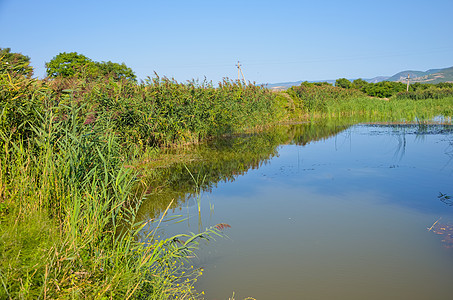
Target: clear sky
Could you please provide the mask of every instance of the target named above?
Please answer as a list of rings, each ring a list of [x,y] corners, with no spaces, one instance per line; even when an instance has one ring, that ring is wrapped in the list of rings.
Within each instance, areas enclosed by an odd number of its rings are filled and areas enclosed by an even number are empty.
[[[424,70],[453,66],[453,0],[409,1],[388,0],[372,1],[327,0],[321,1],[265,1],[231,0],[153,1],[81,0],[77,1],[19,0],[0,0],[0,47],[12,49],[30,57],[38,77],[45,76],[45,63],[61,52],[77,52],[97,61],[123,62],[134,70],[141,80],[155,73],[181,81],[206,78],[215,83],[226,77],[237,79],[237,60],[241,62],[246,79],[260,83],[272,83],[303,80],[324,80],[341,78],[369,78],[381,75],[390,75],[405,70]]]

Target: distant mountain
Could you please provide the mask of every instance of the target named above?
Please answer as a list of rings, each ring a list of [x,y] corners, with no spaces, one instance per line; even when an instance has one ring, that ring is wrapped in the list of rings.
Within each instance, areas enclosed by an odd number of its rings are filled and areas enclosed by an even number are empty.
[[[363,79],[366,81],[370,83],[375,83],[387,80],[391,77],[388,76],[379,76],[369,79]]]
[[[303,81],[297,81],[295,82],[286,82],[270,84],[264,84],[264,86],[270,89],[277,90],[285,90],[293,86],[299,86]],[[333,84],[334,84],[336,80],[321,80],[317,81],[307,81],[312,83],[315,82],[327,82]]]
[[[409,74],[411,79],[425,76],[435,73],[439,72],[442,69],[432,69],[424,72],[422,71],[417,71],[409,70],[400,72],[392,76],[387,79],[389,81],[406,81],[407,79],[407,77]]]
[[[407,82],[407,77],[409,73],[410,77],[410,82],[431,83],[449,82],[453,82],[453,67],[448,68],[438,69],[432,69],[425,71],[418,71],[410,70],[399,72],[392,76],[380,76],[364,80],[371,83],[375,83],[383,81],[392,81]],[[285,90],[292,86],[296,86],[300,85],[304,81],[296,81],[294,82],[286,82],[270,84],[263,84],[268,88],[276,90]],[[326,82],[334,84],[336,80],[320,80],[316,81],[308,81],[311,82]],[[348,80],[352,81],[355,79],[350,79]]]
[[[270,89],[277,90],[285,90],[293,86],[297,86],[301,84],[304,81],[298,81],[294,82],[286,82],[270,84],[262,84],[266,87]]]
[[[398,73],[388,79],[392,81],[407,82],[407,75],[410,74],[410,82],[429,83],[453,82],[453,67],[448,68],[440,69],[432,69],[425,72],[415,71],[405,71]]]

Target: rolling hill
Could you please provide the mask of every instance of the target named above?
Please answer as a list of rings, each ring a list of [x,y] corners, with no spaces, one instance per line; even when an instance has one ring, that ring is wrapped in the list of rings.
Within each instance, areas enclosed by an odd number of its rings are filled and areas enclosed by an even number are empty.
[[[453,67],[449,68],[439,69],[435,69],[429,70],[425,72],[413,71],[405,71],[395,74],[387,80],[392,81],[407,82],[407,74],[410,74],[410,82],[430,83],[453,82]]]
[[[410,82],[431,83],[449,82],[453,82],[453,66],[448,68],[438,69],[432,69],[425,71],[420,71],[410,70],[402,71],[397,73],[392,76],[379,76],[372,78],[363,80],[373,83],[384,81],[392,81],[407,82],[407,77],[409,73],[410,77]],[[287,89],[292,86],[296,86],[300,85],[304,81],[297,81],[293,82],[286,82],[270,84],[264,84],[267,88],[278,90],[283,90]],[[320,80],[316,81],[308,81],[311,82],[328,82],[334,84],[336,80]],[[352,81],[355,79],[350,79],[348,80]]]

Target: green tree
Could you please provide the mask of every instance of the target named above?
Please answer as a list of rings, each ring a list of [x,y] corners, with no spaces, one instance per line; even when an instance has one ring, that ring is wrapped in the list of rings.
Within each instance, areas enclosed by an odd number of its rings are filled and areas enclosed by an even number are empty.
[[[369,84],[365,87],[365,91],[369,96],[383,98],[387,98],[398,93],[399,92],[403,92],[406,90],[406,86],[404,83],[398,82],[383,81],[373,84]]]
[[[128,79],[135,81],[136,81],[136,76],[132,69],[128,67],[123,63],[119,64],[120,63],[114,63],[110,61],[106,62],[97,62],[95,63],[100,75],[112,77],[116,80],[119,80],[123,78]]]
[[[317,86],[331,86],[333,85],[327,82],[315,82],[314,85]]]
[[[47,73],[49,77],[59,77],[96,78],[104,76],[110,77],[115,80],[126,79],[136,81],[136,76],[132,69],[128,67],[123,63],[122,64],[114,63],[110,61],[106,62],[96,62],[85,56],[76,52],[67,53],[63,52],[54,57],[50,62],[46,63]]]
[[[335,85],[337,87],[339,87],[347,89],[351,88],[351,83],[348,79],[344,78],[340,78],[336,80]]]
[[[50,62],[46,63],[47,73],[48,77],[82,77],[95,76],[97,72],[95,63],[92,60],[85,56],[76,52],[71,52],[69,53],[63,52],[54,57]]]
[[[352,83],[352,88],[353,88],[364,91],[364,90],[369,83],[366,81],[360,78],[359,79],[355,79]]]
[[[301,82],[300,86],[308,87],[319,86],[331,86],[333,85],[327,82],[313,82],[303,81],[305,82]]]
[[[20,53],[12,53],[10,48],[0,48],[0,74],[5,74],[7,73],[13,76],[23,75],[29,78],[33,75],[33,69],[30,65],[30,57],[24,55]]]

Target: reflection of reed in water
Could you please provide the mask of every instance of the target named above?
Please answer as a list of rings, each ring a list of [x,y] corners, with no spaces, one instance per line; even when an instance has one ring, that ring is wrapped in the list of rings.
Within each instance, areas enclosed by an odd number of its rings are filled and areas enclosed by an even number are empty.
[[[192,201],[197,206],[199,216],[201,212],[200,193],[211,191],[220,182],[232,182],[238,177],[245,174],[252,169],[257,169],[278,154],[278,145],[289,144],[305,145],[311,142],[328,138],[346,129],[351,124],[345,121],[339,124],[338,122],[309,123],[278,126],[263,132],[238,135],[215,139],[207,142],[189,146],[166,156],[167,160],[157,167],[153,168],[151,162],[149,168],[140,179],[146,192],[146,199],[140,208],[139,219],[146,219],[157,218],[162,211],[167,207],[169,202],[174,200],[171,209],[180,209],[188,201]],[[146,163],[141,167],[146,170]],[[182,159],[174,159],[179,155]],[[181,154],[185,149],[186,153]]]

